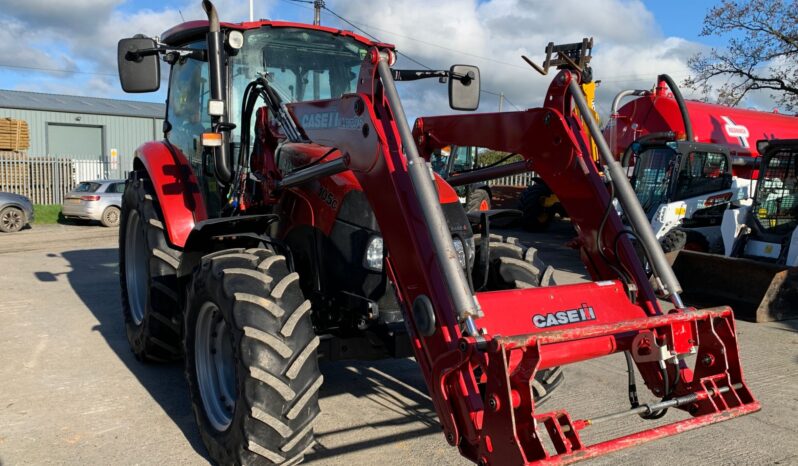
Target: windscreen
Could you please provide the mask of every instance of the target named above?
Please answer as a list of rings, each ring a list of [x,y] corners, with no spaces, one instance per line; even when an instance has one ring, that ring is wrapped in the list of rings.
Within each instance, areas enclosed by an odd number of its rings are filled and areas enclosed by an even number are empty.
[[[367,53],[367,46],[351,38],[326,32],[297,28],[280,28],[264,27],[259,29],[245,31],[245,44],[238,54],[232,58],[232,80],[233,106],[231,110],[235,124],[239,123],[242,96],[247,84],[263,74],[285,103],[312,100],[337,98],[344,94],[355,92],[361,64]]]
[[[767,161],[764,175],[760,178],[755,199],[754,208],[755,216],[764,233],[781,235],[788,234],[796,228],[798,216],[798,179],[796,173],[796,158],[798,154],[794,151],[785,149],[775,153]]]
[[[84,193],[96,192],[101,185],[98,183],[87,182],[83,182],[79,184],[73,191],[75,192]]]
[[[665,147],[647,149],[636,158],[633,179],[633,187],[642,206],[647,215],[651,218],[659,205],[667,200],[667,193],[671,178],[672,167],[675,153],[672,149]]]

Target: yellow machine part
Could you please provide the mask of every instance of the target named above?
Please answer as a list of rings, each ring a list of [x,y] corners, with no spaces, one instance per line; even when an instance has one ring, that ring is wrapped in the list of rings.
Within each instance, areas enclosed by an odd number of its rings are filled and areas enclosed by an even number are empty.
[[[595,108],[595,100],[597,84],[594,80],[587,83],[583,83],[581,87],[589,106],[591,115],[589,117],[594,119],[597,124],[600,124],[600,118],[598,113]],[[594,139],[588,133],[588,138],[590,142],[591,157],[598,165],[598,150]],[[584,122],[585,116],[579,115]]]
[[[595,108],[595,99],[597,84],[593,81],[581,84],[581,87],[590,108],[590,117],[594,119],[598,125],[600,123],[600,118],[598,113]],[[601,170],[601,166],[599,162],[599,153],[595,142],[591,135],[587,132],[586,136],[590,143],[591,158],[596,162],[598,168]],[[550,207],[560,202],[556,195],[552,194],[545,201],[545,207]],[[584,116],[580,115],[578,110],[575,111],[577,115],[584,120]]]

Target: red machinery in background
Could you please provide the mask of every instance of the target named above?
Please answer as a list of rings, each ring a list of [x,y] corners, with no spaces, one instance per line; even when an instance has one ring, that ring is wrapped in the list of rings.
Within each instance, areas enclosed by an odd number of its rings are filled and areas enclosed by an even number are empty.
[[[756,179],[757,162],[749,159],[760,156],[756,146],[757,140],[798,138],[798,117],[777,113],[737,108],[691,100],[684,101],[694,136],[694,142],[717,144],[728,147],[731,156],[738,158],[732,169],[735,176],[751,179]],[[677,139],[685,139],[686,127],[677,100],[663,80],[659,80],[653,91],[641,90],[624,90],[616,96],[613,102],[610,121],[603,130],[613,153],[618,159],[631,144],[642,137],[652,133],[674,132]],[[630,96],[638,97],[620,107],[621,100]]]

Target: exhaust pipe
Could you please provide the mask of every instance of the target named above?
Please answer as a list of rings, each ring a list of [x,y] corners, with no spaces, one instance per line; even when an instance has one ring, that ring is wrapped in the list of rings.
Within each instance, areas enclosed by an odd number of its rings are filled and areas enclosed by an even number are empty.
[[[230,168],[229,127],[227,120],[227,107],[225,74],[223,70],[224,58],[223,37],[217,11],[212,2],[208,0],[203,0],[202,5],[209,20],[209,29],[207,35],[208,56],[211,99],[224,102],[224,110],[220,116],[211,116],[212,131],[222,133],[222,144],[214,152],[214,167],[216,179],[223,185],[228,185],[232,179],[232,173]]]

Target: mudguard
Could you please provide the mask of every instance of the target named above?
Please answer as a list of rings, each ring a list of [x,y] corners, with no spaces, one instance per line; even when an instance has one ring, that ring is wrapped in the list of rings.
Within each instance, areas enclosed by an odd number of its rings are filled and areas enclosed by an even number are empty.
[[[207,219],[207,211],[197,179],[185,155],[166,141],[152,141],[144,144],[136,150],[134,161],[134,169],[144,168],[153,184],[156,196],[162,212],[164,226],[167,232],[169,241],[173,246],[181,249],[185,246],[187,238],[197,222]]]

